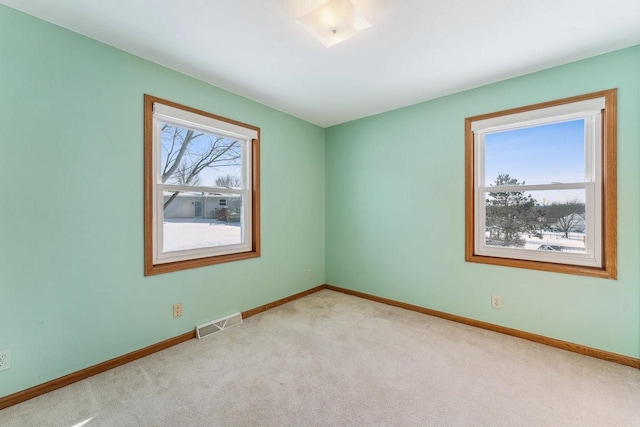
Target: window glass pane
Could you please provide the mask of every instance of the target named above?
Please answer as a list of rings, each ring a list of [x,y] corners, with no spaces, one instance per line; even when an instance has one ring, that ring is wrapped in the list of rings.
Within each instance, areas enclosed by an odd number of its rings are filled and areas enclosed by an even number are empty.
[[[161,162],[159,174],[160,183],[182,185],[236,188],[241,188],[242,170],[242,141],[200,131],[193,130],[171,124],[161,123]]]
[[[164,190],[163,241],[163,252],[214,247],[243,243],[242,220],[242,196],[234,194],[225,194],[194,192],[177,192]]]
[[[519,182],[531,185],[538,184],[585,182],[585,166],[584,119],[530,127],[486,134],[485,139],[485,186],[495,185],[500,182],[499,175],[508,175]]]
[[[585,197],[586,193],[584,189],[577,190],[530,191],[524,192],[486,192],[485,219],[485,242],[487,246],[563,252],[584,253],[586,249]]]

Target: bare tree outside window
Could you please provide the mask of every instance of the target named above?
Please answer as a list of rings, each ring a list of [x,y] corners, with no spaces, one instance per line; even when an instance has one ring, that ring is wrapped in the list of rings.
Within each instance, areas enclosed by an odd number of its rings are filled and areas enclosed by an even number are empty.
[[[260,256],[260,129],[251,125],[149,95],[144,95],[144,183],[145,189],[144,220],[145,276],[253,258]]]
[[[161,129],[162,135],[162,183],[184,185],[213,185],[213,182],[202,182],[205,172],[240,165],[241,155],[241,143],[233,139],[220,136],[192,130],[169,124],[163,124]],[[164,203],[165,210],[175,199],[181,191],[175,191]]]
[[[617,275],[616,228],[616,172],[617,90],[612,89],[468,117],[465,123],[465,261],[614,279]]]
[[[562,203],[553,203],[545,208],[548,226],[554,228],[564,233],[564,238],[568,238],[570,232],[579,231],[584,231],[584,227],[585,203],[578,200],[573,200]]]
[[[236,175],[227,174],[223,176],[218,176],[215,181],[215,185],[218,187],[231,188],[237,188],[241,186],[241,182],[240,178]]]

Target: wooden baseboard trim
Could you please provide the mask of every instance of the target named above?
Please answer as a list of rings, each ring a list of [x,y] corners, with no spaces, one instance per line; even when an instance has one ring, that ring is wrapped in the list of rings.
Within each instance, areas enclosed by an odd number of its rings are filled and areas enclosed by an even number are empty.
[[[74,383],[133,361],[192,339],[196,337],[195,330],[187,333],[180,335],[115,358],[106,361],[47,382],[24,390],[4,397],[0,398],[0,410]]]
[[[249,310],[242,312],[243,319],[247,318],[322,290],[326,289],[413,311],[501,333],[573,352],[640,369],[640,359],[635,358],[543,336],[447,313],[434,310],[332,285],[324,284],[310,289]],[[17,404],[74,383],[168,348],[197,337],[194,330],[149,346],[47,382],[0,398],[0,410]]]
[[[324,288],[381,303],[417,312],[476,327],[501,333],[557,348],[635,368],[640,370],[640,359],[635,358],[590,347],[561,340],[523,331],[489,323],[430,309],[348,289],[326,284]]]
[[[72,373],[67,375],[4,397],[0,397],[0,410],[17,404],[74,383],[117,367],[176,345],[197,337],[195,330],[149,346]],[[316,287],[241,313],[244,319],[321,290],[325,288],[324,284]]]
[[[319,291],[325,289],[326,285],[320,285],[315,287],[299,293],[278,300],[243,312],[242,313],[243,320],[247,318],[266,311],[284,304],[298,299],[311,294]]]

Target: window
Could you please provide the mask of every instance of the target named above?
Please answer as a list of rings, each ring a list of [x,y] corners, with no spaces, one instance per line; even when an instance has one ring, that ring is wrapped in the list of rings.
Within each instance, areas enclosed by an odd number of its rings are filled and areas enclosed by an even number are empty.
[[[466,261],[616,279],[617,274],[616,243],[616,89],[473,117],[466,119]]]
[[[259,213],[259,128],[150,96],[145,94],[145,275],[151,275],[260,256]]]

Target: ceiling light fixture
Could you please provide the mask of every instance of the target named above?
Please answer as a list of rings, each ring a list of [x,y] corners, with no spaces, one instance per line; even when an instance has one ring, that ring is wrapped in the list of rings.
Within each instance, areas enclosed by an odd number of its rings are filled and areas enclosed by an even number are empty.
[[[298,18],[297,22],[302,23],[309,32],[327,47],[330,47],[354,36],[360,31],[371,27],[371,25],[356,9],[353,5],[350,0],[330,0],[319,8],[309,13]]]

